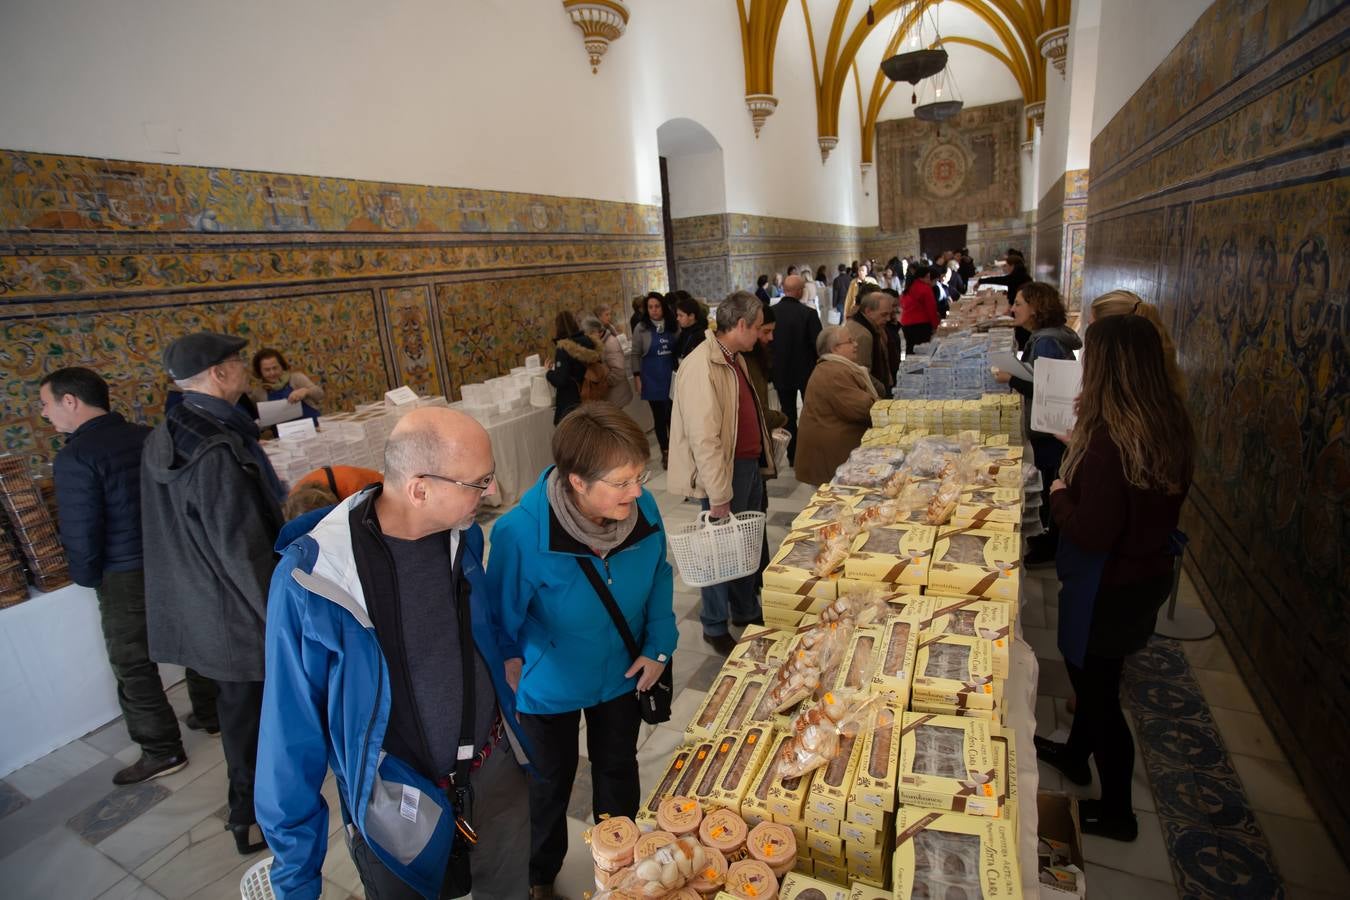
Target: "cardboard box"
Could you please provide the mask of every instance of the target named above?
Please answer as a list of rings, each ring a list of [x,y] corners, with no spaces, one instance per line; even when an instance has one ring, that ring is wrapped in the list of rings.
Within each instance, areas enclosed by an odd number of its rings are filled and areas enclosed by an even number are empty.
[[[789,739],[789,735],[773,735],[769,740],[770,750],[754,775],[746,794],[742,797],[741,808],[741,816],[752,827],[762,821],[772,821],[772,811],[769,804],[770,789],[775,779],[778,755],[784,742]]]
[[[676,786],[680,781],[696,750],[693,746],[683,746],[676,749],[671,756],[664,772],[647,798],[639,809],[637,820],[643,822],[655,822],[657,809],[661,801],[667,797],[677,795]]]
[[[898,795],[902,807],[956,812],[974,816],[996,817],[1000,816],[1003,788],[997,777],[996,752],[991,724],[980,719],[912,713],[903,716],[904,723],[898,770]]]
[[[695,739],[709,739],[719,732],[722,720],[726,717],[741,674],[738,670],[724,667],[717,675],[707,693],[703,702],[691,718],[685,729],[686,736]]]
[[[757,626],[748,626],[728,656],[727,664],[755,664],[773,668],[786,656],[788,647],[795,634],[795,630],[790,628],[773,628]]]
[[[993,670],[993,648],[991,642],[983,638],[944,634],[921,642],[917,653],[911,690],[912,701],[961,708],[992,710],[1001,698],[1001,681],[996,688]]]
[[[884,845],[875,847],[856,847],[849,845],[846,849],[845,865],[851,880],[869,881],[879,885],[884,885],[889,860]]]
[[[821,490],[816,493],[794,519],[791,525],[792,530],[803,530],[819,526],[838,519],[841,514],[852,510],[857,494],[839,491]]]
[[[881,590],[888,603],[903,606],[905,602],[919,596],[922,591],[922,586],[915,584],[895,584],[850,578],[846,575],[838,582],[838,591],[840,596],[844,596],[851,592],[858,591]]]
[[[952,515],[952,525],[957,527],[982,528],[1004,531],[1020,531],[1023,514],[1023,493],[1020,487],[996,487],[970,487],[963,489],[958,498],[956,507]]]
[[[808,827],[807,842],[811,857],[818,861],[825,861],[831,863],[838,863],[844,861],[844,848],[843,839],[837,835],[813,829]]]
[[[861,805],[852,805],[847,808],[845,822],[851,824],[874,829],[881,828],[885,825],[887,813],[883,810]],[[841,825],[841,833],[845,826]]]
[[[896,900],[907,900],[914,897],[950,896],[952,888],[963,888],[967,897],[999,898],[1003,900],[1021,900],[1022,894],[1013,827],[1004,820],[950,813],[941,813],[902,807],[896,818],[896,843],[892,858],[893,892]]]
[[[814,871],[815,877],[841,887],[850,881],[844,865],[833,865],[817,860],[814,865]]]
[[[856,629],[847,651],[837,670],[831,689],[842,692],[857,692],[864,693],[869,691],[885,632],[882,626],[876,625]]]
[[[839,742],[839,754],[824,767],[815,771],[807,800],[810,809],[817,813],[841,820],[845,817],[847,800],[856,772],[860,754],[861,744],[855,735],[843,735]]]
[[[772,816],[769,821],[785,826],[792,831],[797,842],[799,856],[807,856],[806,842],[808,831],[808,826],[804,821],[788,819],[786,817]]]
[[[854,540],[849,557],[844,561],[844,578],[896,584],[926,585],[928,581],[928,571],[932,552],[936,539],[936,528],[924,525],[894,525],[874,528],[858,535]]]
[[[836,836],[841,835],[841,821],[832,817],[812,811],[809,807],[805,810],[804,832],[818,832]]]
[[[1085,868],[1077,799],[1059,792],[1039,791],[1036,798],[1038,813],[1038,859],[1042,896],[1063,897],[1085,897],[1086,890]],[[1057,855],[1067,855],[1071,865],[1078,869],[1077,874],[1058,871],[1062,866],[1047,871],[1052,841]],[[1053,883],[1047,883],[1046,874]]]
[[[804,858],[799,856],[794,866],[793,872],[809,876],[813,874],[814,870],[814,861],[808,857]]]
[[[772,730],[766,725],[757,725],[727,735],[725,741],[735,740],[735,745],[730,751],[730,757],[717,773],[708,793],[702,793],[702,784],[708,780],[708,773],[714,772],[714,764],[710,762],[700,783],[699,795],[712,806],[722,806],[740,813],[742,802],[772,745]]]
[[[933,617],[924,629],[923,640],[946,634],[984,638],[990,640],[993,651],[994,673],[996,678],[1008,679],[1013,604],[997,601],[969,598],[960,599],[932,596],[936,609]]]
[[[890,723],[880,724],[863,738],[855,778],[849,793],[846,817],[858,822],[856,812],[861,806],[884,813],[894,811],[896,804],[898,763],[901,743],[902,713],[892,706]],[[861,826],[868,827],[868,822],[859,822]]]
[[[831,603],[833,598],[828,598],[813,596],[805,596],[768,589],[761,591],[761,604],[766,610],[770,607],[806,614],[817,614],[824,609]]]
[[[991,709],[979,709],[959,708],[941,703],[926,703],[922,701],[911,700],[910,708],[911,712],[935,715],[942,715],[978,719],[1000,726],[1004,725],[1004,709],[1000,695],[996,697],[995,706]],[[995,685],[1001,684],[996,680]]]
[[[766,804],[776,822],[795,821],[803,821],[807,797],[818,770],[794,778],[782,779],[776,777],[776,764],[785,742],[791,739],[791,735],[783,734],[776,743],[772,753],[756,782],[756,793],[762,785],[765,771],[767,771],[768,783]]]
[[[855,880],[850,887],[850,900],[893,900],[893,895],[889,890],[885,890],[884,885],[873,885]]]
[[[911,693],[911,687],[917,658],[919,637],[921,630],[918,622],[903,617],[889,619],[885,626],[880,652],[876,660],[872,681],[872,692],[888,691],[895,694],[899,708],[907,707]]]
[[[779,890],[780,900],[850,900],[848,888],[828,883],[797,872],[790,872],[783,880]]]
[[[772,711],[761,712],[760,707],[764,692],[773,680],[773,673],[767,669],[743,675],[738,679],[730,699],[727,704],[727,711],[720,726],[727,731],[739,731],[757,722],[767,723],[772,721]]]
[[[939,532],[930,566],[928,588],[935,593],[955,592],[959,594],[979,596],[1015,603],[1020,596],[1021,578],[1021,536],[1017,533],[946,526]]]
[[[883,813],[882,823],[880,827],[871,827],[862,825],[846,820],[839,825],[839,836],[844,839],[849,853],[853,847],[864,848],[877,848],[882,847],[890,833],[888,826],[890,822]]]
[[[816,576],[813,570],[819,543],[818,535],[815,530],[789,532],[779,549],[763,573],[763,587],[775,591],[803,596],[813,596],[831,600],[836,598],[840,569],[825,577]]]
[[[692,746],[692,751],[680,777],[675,784],[673,794],[680,796],[691,796],[707,762],[711,757],[716,746],[712,741],[702,741]]]

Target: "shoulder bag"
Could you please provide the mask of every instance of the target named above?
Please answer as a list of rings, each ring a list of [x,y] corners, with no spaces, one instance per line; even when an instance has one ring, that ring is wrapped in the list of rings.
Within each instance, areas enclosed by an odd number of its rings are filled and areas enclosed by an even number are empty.
[[[651,689],[636,691],[641,717],[644,722],[654,725],[670,721],[673,695],[673,658],[667,662],[661,675]],[[640,649],[614,597],[594,566],[581,557],[576,557],[577,562],[592,585],[598,597],[605,606],[634,662],[640,655]]]

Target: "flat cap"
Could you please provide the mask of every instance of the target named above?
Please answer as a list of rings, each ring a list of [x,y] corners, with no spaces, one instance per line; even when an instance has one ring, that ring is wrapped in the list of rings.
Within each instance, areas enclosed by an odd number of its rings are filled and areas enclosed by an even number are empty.
[[[176,381],[190,378],[238,353],[248,342],[244,338],[209,332],[198,332],[178,338],[167,347],[163,355],[163,363],[171,378]]]

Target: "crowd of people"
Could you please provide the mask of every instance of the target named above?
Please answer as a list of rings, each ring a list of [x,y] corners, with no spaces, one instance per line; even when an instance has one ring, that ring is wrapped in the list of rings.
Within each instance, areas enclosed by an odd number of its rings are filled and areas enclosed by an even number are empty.
[[[221,736],[227,766],[228,826],[242,855],[270,847],[277,897],[317,897],[330,830],[321,785],[333,770],[350,852],[370,895],[549,898],[568,847],[566,815],[578,766],[578,733],[585,721],[594,817],[635,815],[640,797],[636,751],[640,725],[669,710],[676,631],[664,522],[647,484],[653,472],[647,433],[622,410],[636,397],[651,405],[666,490],[717,517],[767,509],[766,481],[781,475],[772,432],[788,430],[787,460],[801,483],[824,483],[862,439],[874,401],[891,395],[902,352],[930,340],[948,306],[973,286],[976,272],[965,252],[926,261],[894,258],[873,278],[869,264],[840,265],[832,285],[806,267],[725,297],[712,310],[683,291],[636,298],[627,354],[608,306],[557,317],[551,382],[556,390],[553,464],[494,527],[490,561],[474,515],[496,488],[492,441],[476,420],[448,408],[420,408],[402,418],[386,442],[383,471],[329,466],[285,487],[273,472],[243,398],[290,401],[319,416],[323,389],[268,347],[244,360],[245,339],[208,332],[183,336],[164,349],[163,363],[180,396],[153,430],[112,413],[107,381],[87,368],[56,369],[39,386],[43,414],[68,440],[54,462],[60,525],[74,581],[97,589],[106,642],[128,731],[142,755],[114,778],[121,785],[160,777],[188,765],[177,719],[160,686],[157,663],[185,665],[192,711],[185,726]],[[1078,698],[1068,742],[1036,741],[1040,758],[1084,785],[1096,760],[1102,795],[1080,806],[1084,830],[1128,841],[1136,833],[1130,798],[1133,745],[1118,700],[1123,659],[1142,646],[1170,586],[1172,536],[1193,474],[1194,441],[1173,348],[1154,307],[1129,292],[1113,291],[1091,304],[1085,343],[1069,327],[1057,289],[1025,278],[1025,265],[1010,253],[1005,278],[1025,364],[1083,353],[1083,389],[1071,435],[1029,434],[1044,481],[1046,535],[1029,548],[1026,564],[1055,560],[1062,585],[1059,639]],[[701,589],[702,640],[723,655],[734,647],[733,629],[763,622],[757,574]],[[1032,381],[1009,373],[999,379],[1031,398]],[[840,322],[822,321],[820,305],[836,309]]]

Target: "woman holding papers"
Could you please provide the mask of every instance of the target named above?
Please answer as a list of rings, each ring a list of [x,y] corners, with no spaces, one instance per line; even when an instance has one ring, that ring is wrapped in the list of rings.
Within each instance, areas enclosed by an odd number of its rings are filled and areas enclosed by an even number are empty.
[[[284,357],[277,349],[263,348],[255,353],[251,363],[254,374],[263,384],[262,388],[249,392],[256,402],[285,400],[291,403],[300,403],[303,417],[319,419],[324,391],[321,386],[304,373],[292,371]]]
[[[1066,744],[1035,738],[1038,759],[1055,767],[1076,785],[1090,785],[1089,757],[1095,759],[1102,791],[1099,800],[1079,800],[1082,831],[1122,841],[1134,841],[1138,828],[1132,805],[1133,741],[1120,704],[1120,677],[1126,657],[1143,647],[1152,633],[1157,612],[1171,591],[1174,556],[1171,543],[1192,478],[1195,437],[1185,405],[1173,386],[1158,328],[1141,316],[1119,315],[1100,318],[1088,329],[1077,421],[1063,461],[1063,478],[1051,484],[1050,507],[1062,532],[1057,567],[1061,583],[1057,640],[1078,699],[1075,717]]]
[[[1022,287],[1013,305],[1013,318],[1016,325],[1031,333],[1022,350],[1021,361],[1029,371],[1021,374],[996,369],[995,376],[999,382],[1009,384],[1024,397],[1024,418],[1029,423],[1033,394],[1032,372],[1037,358],[1074,359],[1074,352],[1083,345],[1077,334],[1066,326],[1067,314],[1063,301],[1057,289],[1043,282],[1033,282]],[[1044,491],[1058,476],[1065,445],[1053,435],[1035,431],[1027,427],[1036,466],[1041,472]],[[1048,565],[1054,561],[1057,541],[1057,529],[1048,512],[1048,503],[1043,503],[1041,509],[1042,521],[1048,533],[1029,540],[1030,549],[1024,563],[1029,566]]]

